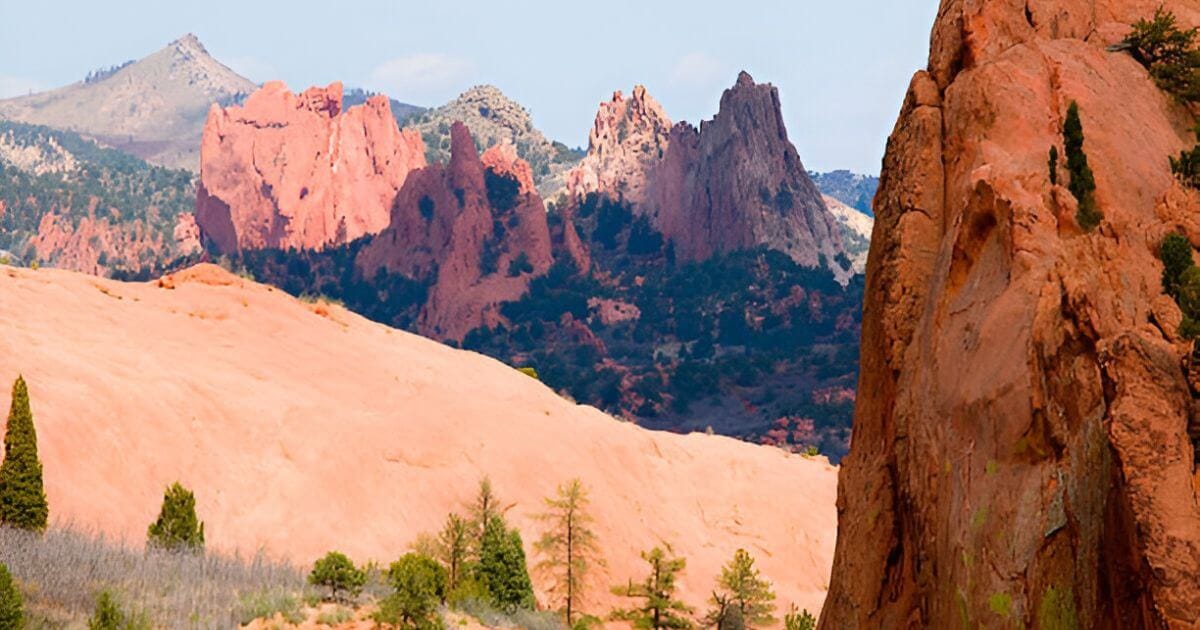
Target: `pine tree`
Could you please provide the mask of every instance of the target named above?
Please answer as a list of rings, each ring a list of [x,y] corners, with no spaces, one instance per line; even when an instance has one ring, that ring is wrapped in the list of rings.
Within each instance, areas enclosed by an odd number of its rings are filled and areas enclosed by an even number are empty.
[[[472,541],[470,524],[456,513],[449,514],[437,540],[436,558],[444,564],[447,570],[447,585],[448,591],[453,592],[458,586],[465,573],[470,555],[470,549]]]
[[[474,534],[477,555],[482,544],[486,528],[493,517],[502,516],[503,512],[500,508],[500,502],[494,492],[489,478],[485,476],[480,480],[478,492],[474,502],[469,507],[470,520],[469,524]]]
[[[1069,106],[1063,130],[1067,167],[1070,177],[1068,188],[1078,202],[1077,221],[1085,231],[1090,231],[1098,226],[1103,217],[1097,205],[1094,194],[1096,189],[1095,179],[1084,151],[1084,137],[1078,104],[1073,100]]]
[[[1165,293],[1173,297],[1177,297],[1183,274],[1194,265],[1191,245],[1187,238],[1178,232],[1172,232],[1165,237],[1160,245],[1160,259],[1165,267],[1162,276],[1162,282]]]
[[[538,516],[539,520],[549,523],[550,528],[535,545],[535,549],[545,557],[537,565],[537,569],[553,576],[554,582],[550,590],[552,595],[562,598],[567,625],[571,625],[582,599],[585,578],[590,567],[596,564],[603,564],[594,531],[590,528],[593,520],[587,510],[589,503],[587,492],[578,478],[558,487],[557,497],[544,499],[548,511]]]
[[[88,621],[88,630],[124,630],[127,626],[125,617],[112,596],[108,591],[103,591],[97,599],[92,617]]]
[[[22,596],[6,566],[0,562],[0,629],[21,628],[23,619],[23,609]]]
[[[162,506],[157,520],[149,526],[147,535],[149,546],[168,551],[179,551],[202,552],[204,547],[204,523],[199,521],[195,509],[195,498],[192,492],[176,482],[166,489]]]
[[[13,385],[11,407],[4,440],[4,459],[0,467],[0,524],[32,531],[45,531],[48,519],[48,506],[43,486],[42,465],[38,458],[37,438],[30,407],[26,382],[19,376]]]
[[[503,610],[510,611],[518,609],[534,609],[535,602],[522,541],[518,531],[508,529],[503,519],[499,516],[492,516],[484,529],[483,539],[481,544],[478,571],[479,578],[487,589],[495,606]]]
[[[650,565],[651,571],[644,581],[636,584],[631,580],[627,585],[617,586],[612,589],[613,594],[624,597],[641,599],[645,601],[635,608],[614,610],[610,616],[613,620],[630,622],[636,630],[689,629],[694,626],[687,616],[693,610],[681,601],[674,599],[676,577],[686,566],[686,559],[669,557],[670,547],[665,551],[658,546],[648,552],[642,552],[641,556]]]
[[[405,628],[420,630],[434,630],[442,627],[437,611],[438,607],[446,598],[446,571],[434,558],[416,553],[409,553],[391,565],[387,574],[388,580],[394,592],[382,601],[376,620]]]
[[[743,549],[738,549],[730,563],[723,568],[719,582],[720,592],[714,593],[712,600],[713,608],[709,616],[710,622],[720,627],[731,619],[731,615],[740,621],[741,627],[769,626],[776,622],[773,616],[775,595],[771,590],[769,582],[759,576],[759,571],[754,568],[754,559]]]

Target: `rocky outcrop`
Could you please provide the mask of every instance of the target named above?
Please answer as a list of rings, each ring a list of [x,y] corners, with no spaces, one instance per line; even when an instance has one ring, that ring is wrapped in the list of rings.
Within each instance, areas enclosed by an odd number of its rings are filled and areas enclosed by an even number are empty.
[[[677,256],[685,260],[703,260],[716,253],[763,246],[782,251],[804,266],[818,266],[822,261],[833,269],[844,252],[837,223],[825,206],[821,196],[807,174],[793,145],[787,139],[777,89],[769,84],[756,84],[747,72],[740,73],[736,85],[722,95],[720,110],[714,119],[702,122],[699,130],[684,122],[672,128],[664,158],[652,172],[647,207],[657,227],[675,244]]]
[[[569,197],[577,203],[594,193],[628,204],[638,213],[648,215],[656,228],[674,243],[676,255],[687,261],[705,260],[715,254],[764,246],[784,252],[803,266],[826,264],[842,281],[850,275],[838,225],[804,168],[794,147],[788,140],[776,88],[768,84],[757,84],[743,71],[734,86],[725,92],[716,118],[702,122],[700,130],[685,122],[672,127],[661,107],[639,85],[627,100],[618,91],[611,101],[601,104],[590,138],[588,155],[568,176]]]
[[[196,205],[196,221],[206,243],[220,253],[234,253],[246,249],[281,248],[318,249],[382,231],[389,223],[391,204],[410,172],[425,165],[424,147],[418,133],[398,130],[387,97],[373,96],[362,105],[341,111],[342,89],[340,82],[294,95],[281,82],[271,82],[255,93],[241,106],[211,108],[201,149],[201,172]]]
[[[1200,621],[1200,516],[1194,454],[1186,429],[1196,407],[1184,374],[1191,346],[1178,337],[1179,309],[1163,293],[1156,251],[1163,234],[1179,228],[1200,245],[1200,197],[1173,180],[1167,158],[1194,143],[1194,119],[1126,53],[1106,51],[1160,3],[1136,0],[1062,0],[1030,3],[944,1],[934,28],[929,69],[914,76],[888,148],[875,208],[877,217],[867,272],[861,368],[852,446],[840,476],[838,548],[822,628],[967,627],[1194,628]],[[1083,232],[1075,221],[1076,201],[1066,188],[1051,184],[1046,152],[1062,145],[1062,124],[1071,101],[1078,102],[1103,223],[1093,232]],[[1195,2],[1166,2],[1187,27],[1200,23]]]
[[[640,205],[646,202],[647,179],[654,166],[663,159],[669,140],[671,122],[659,103],[648,94],[644,86],[637,85],[628,99],[618,90],[610,101],[601,103],[589,137],[588,155],[567,175],[567,190],[570,198],[580,200],[590,193],[604,194],[614,199]]]
[[[451,146],[450,130],[453,123],[460,122],[467,126],[479,147],[485,150],[494,146],[508,144],[513,146],[521,158],[530,165],[533,178],[544,198],[553,198],[563,189],[566,173],[579,159],[578,152],[550,140],[534,125],[530,112],[520,104],[506,96],[500,89],[490,85],[481,85],[470,88],[453,100],[439,107],[414,114],[403,126],[415,128],[423,137],[427,146],[427,157],[430,163],[449,161]]]
[[[551,265],[551,244],[544,205],[533,184],[529,165],[519,158],[510,144],[490,149],[480,158],[470,132],[463,123],[455,123],[452,128],[452,149],[449,164],[436,164],[413,172],[392,206],[390,226],[363,249],[356,261],[361,273],[370,279],[381,268],[428,284],[428,297],[417,322],[418,331],[433,338],[460,340],[468,331],[483,325],[493,326],[501,321],[499,304],[517,299],[526,292],[530,278],[545,273]]]

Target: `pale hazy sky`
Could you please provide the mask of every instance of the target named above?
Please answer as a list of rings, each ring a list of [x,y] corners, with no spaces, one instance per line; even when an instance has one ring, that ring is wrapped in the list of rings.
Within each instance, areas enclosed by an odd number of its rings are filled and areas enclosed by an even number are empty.
[[[256,82],[280,78],[295,90],[340,79],[349,86],[363,86],[418,105],[438,105],[474,84],[492,83],[533,111],[535,124],[553,138],[584,147],[598,102],[641,82],[663,104],[672,120],[698,121],[715,113],[722,90],[733,83],[740,68],[779,87],[789,132],[807,167],[819,170],[843,168],[875,174],[912,72],[924,66],[938,0],[604,0],[588,3],[564,0],[427,0],[343,0],[339,1],[167,0],[0,0],[0,95],[9,96],[74,82],[96,68],[144,56],[187,32],[195,32],[213,55]]]

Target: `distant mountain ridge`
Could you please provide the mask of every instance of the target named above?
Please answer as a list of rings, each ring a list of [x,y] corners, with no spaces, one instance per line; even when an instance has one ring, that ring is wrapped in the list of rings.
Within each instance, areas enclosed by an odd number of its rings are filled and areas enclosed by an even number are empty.
[[[825,173],[810,171],[809,175],[821,192],[869,216],[873,216],[872,203],[876,191],[879,185],[879,178],[871,175],[859,174],[846,170],[836,170]]]
[[[72,131],[156,164],[195,171],[198,167],[201,131],[210,106],[214,103],[233,103],[256,89],[256,85],[213,58],[194,35],[188,34],[143,59],[91,74],[84,80],[54,90],[0,101],[0,118]]]

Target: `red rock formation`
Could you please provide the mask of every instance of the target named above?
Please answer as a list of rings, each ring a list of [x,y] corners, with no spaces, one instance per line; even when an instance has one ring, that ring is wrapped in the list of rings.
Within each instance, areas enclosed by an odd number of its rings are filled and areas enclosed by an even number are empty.
[[[491,148],[481,160],[467,127],[457,122],[452,128],[452,152],[449,165],[436,164],[413,172],[392,206],[390,226],[361,251],[356,264],[366,277],[372,277],[380,268],[430,283],[429,295],[418,321],[418,331],[433,338],[460,340],[469,331],[481,325],[493,326],[501,321],[498,304],[517,299],[527,290],[530,278],[547,272],[551,263],[551,245],[544,206],[533,185],[529,166],[517,157],[511,147]],[[519,269],[521,256],[528,263],[524,270]]]
[[[666,149],[671,128],[671,122],[660,105],[647,92],[644,86],[639,85],[634,88],[631,98],[625,99],[620,91],[615,92],[611,100],[601,104],[589,137],[588,155],[567,176],[568,195],[574,199],[581,199],[589,193],[601,193],[636,205],[644,202],[648,173],[656,163],[662,159]]]
[[[933,34],[929,69],[914,76],[885,159],[867,275],[861,366],[852,448],[840,475],[838,548],[822,628],[969,627],[1190,628],[1200,623],[1200,515],[1194,457],[1186,426],[1196,407],[1182,368],[1191,348],[1178,335],[1179,309],[1163,294],[1156,251],[1163,234],[1179,228],[1200,245],[1200,196],[1174,182],[1166,159],[1194,143],[1193,116],[1157,86],[1127,53],[1105,51],[1127,33],[1132,22],[1152,14],[1159,0],[1049,0],[1036,2],[944,0]],[[1046,152],[1062,143],[1061,125],[1070,102],[1078,101],[1104,222],[1089,234],[1075,224],[1075,200],[1065,188],[1050,185]],[[1186,26],[1200,23],[1196,3],[1167,1]]]
[[[684,122],[672,127],[666,115],[640,85],[627,100],[618,91],[610,102],[602,103],[590,136],[588,156],[568,175],[569,197],[576,202],[593,192],[630,203],[637,212],[650,215],[659,230],[675,242],[676,252],[683,260],[702,260],[716,253],[765,246],[783,251],[801,264],[815,266],[823,259],[841,278],[849,275],[836,261],[844,251],[836,219],[830,214],[786,135],[777,90],[769,84],[758,85],[743,71],[734,87],[724,93],[719,112],[713,120],[703,122],[699,131]]]
[[[686,260],[704,260],[715,253],[764,246],[784,252],[801,264],[816,267],[823,256],[830,266],[843,250],[836,219],[830,214],[786,135],[777,89],[769,84],[755,84],[749,74],[742,72],[733,88],[725,91],[717,117],[702,123],[699,131],[684,122],[673,127],[665,156],[654,172],[649,189],[649,210],[658,228],[675,243],[677,255]]]
[[[416,132],[397,129],[387,97],[375,96],[362,105],[341,112],[342,86],[337,82],[326,88],[312,88],[300,95],[291,94],[281,82],[271,82],[249,97],[243,106],[213,107],[206,123],[201,151],[201,172],[195,219],[205,240],[221,252],[232,253],[248,248],[298,248],[319,249],[380,231],[388,225],[390,205],[411,171],[425,165],[423,141]]]
[[[88,216],[80,217],[75,223],[68,217],[53,213],[43,214],[37,233],[29,243],[33,258],[43,264],[95,275],[104,275],[113,270],[139,271],[145,266],[154,268],[163,263],[168,256],[166,252],[172,252],[171,257],[187,255],[199,251],[199,241],[195,239],[192,214],[180,215],[173,234],[174,242],[169,244],[164,237],[141,220],[123,221],[119,219],[95,218],[96,202],[93,198]]]

